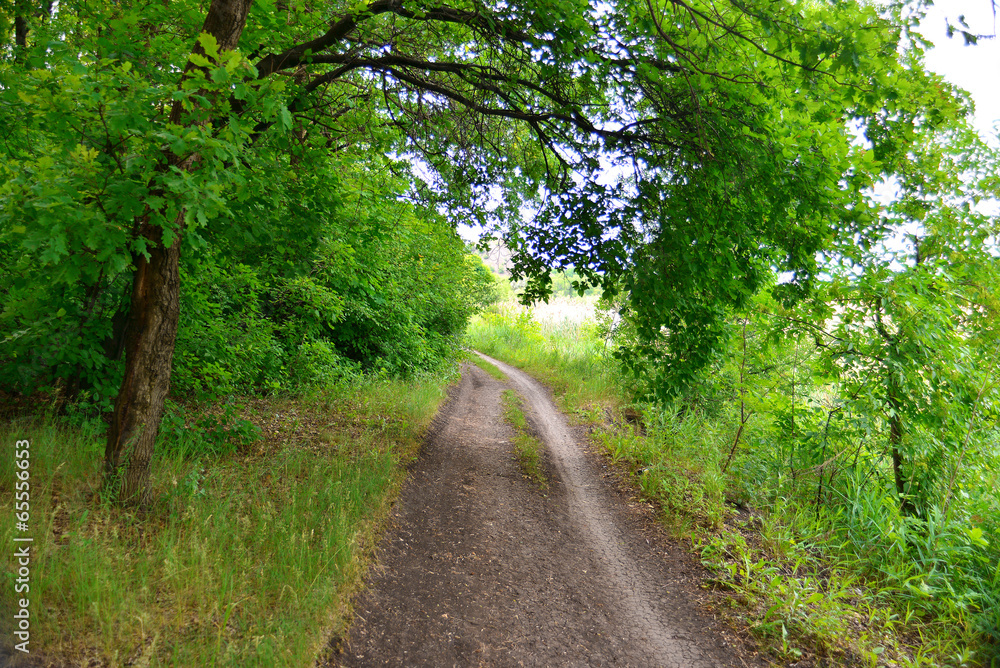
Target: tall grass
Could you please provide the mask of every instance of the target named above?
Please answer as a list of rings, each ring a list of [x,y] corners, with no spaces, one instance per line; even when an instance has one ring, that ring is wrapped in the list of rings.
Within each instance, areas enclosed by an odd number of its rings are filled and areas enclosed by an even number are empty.
[[[32,650],[56,660],[78,662],[92,656],[105,665],[192,666],[301,666],[313,664],[330,637],[342,632],[348,620],[350,598],[360,585],[366,564],[403,475],[401,464],[414,455],[423,431],[443,396],[443,377],[407,383],[372,383],[316,393],[305,400],[260,406],[249,419],[273,426],[276,416],[296,415],[272,446],[222,457],[193,459],[177,452],[159,457],[153,464],[154,506],[138,514],[102,502],[99,491],[103,442],[98,433],[53,424],[45,420],[27,420],[0,426],[0,443],[31,440],[31,532],[34,553],[31,577]],[[0,489],[4,489],[4,516],[12,517],[13,456],[0,457]],[[3,609],[9,609],[13,589],[9,561],[4,564]],[[12,545],[13,522],[0,523],[0,540]]]
[[[547,384],[564,403],[578,409],[617,401],[623,380],[612,365],[607,363],[607,345],[594,325],[567,318],[549,319],[543,324],[533,318],[533,312],[513,303],[503,303],[473,318],[467,330],[466,341],[469,346],[486,354],[497,357],[523,369]],[[567,309],[563,313],[574,313]]]
[[[933,506],[924,518],[905,517],[878,477],[887,463],[874,456],[865,467],[847,465],[827,448],[823,430],[800,427],[803,441],[786,437],[776,415],[760,414],[747,421],[731,466],[723,473],[740,419],[738,403],[718,393],[706,397],[713,405],[696,409],[642,404],[632,401],[627,383],[612,369],[608,350],[590,323],[538,323],[525,311],[499,309],[474,321],[469,333],[469,345],[522,368],[546,381],[565,399],[567,407],[594,419],[593,437],[611,459],[630,472],[644,496],[660,506],[665,524],[714,572],[708,584],[731,593],[735,624],[742,624],[784,661],[811,659],[833,665],[967,666],[999,664],[995,657],[1000,615],[1000,509],[995,491],[1000,460],[983,454],[981,467],[967,467],[955,485],[962,490],[947,513]]]

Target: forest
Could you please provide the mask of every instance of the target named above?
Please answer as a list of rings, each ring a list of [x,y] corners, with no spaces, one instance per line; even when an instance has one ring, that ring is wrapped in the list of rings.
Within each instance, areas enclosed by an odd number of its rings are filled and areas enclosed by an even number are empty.
[[[997,139],[976,132],[970,95],[927,68],[920,24],[929,0],[610,0],[445,1],[145,0],[0,0],[0,397],[2,544],[32,537],[31,650],[58,662],[93,658],[100,665],[312,665],[349,625],[351,607],[407,470],[471,347],[541,377],[640,491],[734,601],[734,619],[783,666],[809,656],[832,665],[990,666],[1000,659],[1000,499],[997,495],[1000,333],[997,194],[1000,188]],[[598,302],[589,321],[539,324],[527,307],[576,294]],[[18,601],[15,561],[0,565],[0,608],[14,610]],[[957,16],[948,29],[971,50],[984,38]],[[499,244],[509,255],[499,278],[482,257]],[[479,248],[458,235],[460,225],[480,229]],[[5,613],[0,642],[15,637]]]

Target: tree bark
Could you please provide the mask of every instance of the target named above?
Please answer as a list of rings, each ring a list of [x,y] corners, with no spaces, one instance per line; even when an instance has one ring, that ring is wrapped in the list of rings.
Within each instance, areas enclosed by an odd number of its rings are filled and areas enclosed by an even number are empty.
[[[183,208],[174,222],[175,234],[169,247],[164,245],[163,228],[143,219],[138,234],[146,240],[147,255],[138,254],[134,259],[135,266],[128,323],[125,329],[126,369],[115,406],[106,446],[104,487],[120,504],[145,505],[151,497],[149,486],[150,465],[169,387],[179,316],[180,279],[179,274],[180,247],[183,232],[184,214]],[[202,31],[216,37],[220,52],[235,49],[244,27],[252,0],[212,0]],[[165,154],[163,163],[187,171],[197,168],[197,156],[182,157]],[[184,113],[179,101],[172,109],[170,122],[183,125]],[[197,42],[192,52],[205,53]],[[192,68],[190,61],[181,80]]]
[[[126,366],[124,378],[117,398],[105,452],[105,486],[121,503],[137,505],[149,502],[148,481],[151,461],[168,390],[179,316],[179,280],[180,237],[176,237],[170,248],[162,244],[162,228],[146,223],[143,232],[148,241],[155,241],[148,247],[149,257],[139,255],[135,261],[130,313],[125,342]]]
[[[14,32],[15,48],[18,50],[17,55],[27,47],[27,37],[29,30],[28,17],[30,13],[30,3],[26,0],[15,0]]]
[[[27,22],[24,16],[20,13],[15,16],[15,46],[21,49],[25,48],[27,44],[27,34],[28,30],[27,26]]]
[[[33,6],[31,0],[15,0],[14,15],[14,40],[15,48],[19,51],[18,58],[26,48],[28,36],[31,29],[29,18],[46,21],[51,17],[53,2],[49,0],[44,0],[40,6]]]

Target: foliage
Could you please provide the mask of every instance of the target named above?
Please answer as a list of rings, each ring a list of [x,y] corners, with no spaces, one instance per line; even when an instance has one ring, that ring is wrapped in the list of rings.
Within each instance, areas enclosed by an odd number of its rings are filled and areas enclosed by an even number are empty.
[[[352,203],[356,216],[348,219],[345,208],[331,209],[331,218],[310,224],[315,236],[309,244],[282,245],[280,225],[262,229],[256,225],[248,242],[226,237],[227,230],[206,230],[201,248],[189,247],[182,268],[181,318],[174,361],[174,391],[208,399],[238,393],[269,392],[337,381],[365,369],[397,374],[431,368],[447,357],[469,314],[491,300],[493,280],[464,249],[456,235],[435,216],[419,212],[405,202],[383,203],[395,186],[386,183],[387,191],[356,195]],[[61,382],[72,396],[83,390],[103,410],[109,410],[122,374],[121,352],[112,350],[116,314],[124,307],[128,270],[100,268],[104,275],[88,293],[61,288],[36,272],[28,282],[19,273],[5,273],[3,325],[8,335],[0,346],[7,363],[2,366],[5,386],[28,393],[39,387]],[[13,244],[4,246],[12,264],[49,268],[41,254]]]
[[[227,266],[203,257],[189,261],[181,274],[187,288],[182,295],[180,324],[174,362],[173,385],[176,393],[190,393],[206,398],[227,396],[239,392],[246,393],[280,382],[285,353],[277,337],[274,322],[261,313],[266,293],[265,285],[255,268],[240,264]]]
[[[552,272],[573,269],[575,291],[599,285],[610,299],[619,293],[636,338],[614,352],[661,399],[674,396],[718,355],[729,309],[744,309],[778,269],[792,276],[775,290],[788,303],[815,283],[817,254],[835,240],[828,220],[846,208],[842,233],[866,231],[862,192],[875,164],[905,155],[917,129],[957,114],[956,94],[922,69],[912,16],[896,3],[884,8],[860,2],[615,2],[605,8],[586,1],[440,6],[405,0],[329,4],[317,24],[312,7],[215,0],[206,10],[186,0],[169,8],[88,0],[72,5],[15,6],[14,44],[0,45],[0,117],[4,150],[0,171],[0,242],[15,274],[1,279],[0,354],[10,386],[22,389],[62,383],[71,397],[85,390],[106,410],[120,380],[108,437],[108,480],[129,504],[144,499],[149,470],[128,461],[150,462],[176,355],[180,387],[210,398],[234,390],[270,391],[340,378],[316,365],[413,374],[445,359],[474,306],[489,301],[482,270],[468,261],[453,232],[457,222],[488,221],[514,252],[514,275],[528,277],[525,300],[549,295]],[[177,275],[184,257],[184,277],[240,282],[261,304],[231,302],[206,282],[184,297]],[[871,152],[855,147],[850,124],[865,126]],[[178,334],[180,299],[187,313],[199,315]]]
[[[744,4],[666,4],[650,10],[624,6],[608,14],[608,34],[625,34],[631,47],[653,55],[633,75],[647,95],[622,123],[641,119],[646,108],[669,108],[680,120],[666,131],[677,148],[667,156],[623,148],[612,172],[597,170],[570,192],[554,193],[540,204],[534,224],[512,225],[506,236],[507,245],[529,247],[531,258],[515,255],[515,274],[537,276],[526,293],[528,300],[547,294],[550,268],[574,267],[589,284],[600,284],[609,299],[620,293],[620,313],[633,327],[636,338],[616,351],[625,365],[662,399],[678,394],[718,353],[729,309],[744,309],[758,290],[771,284],[774,268],[790,277],[774,291],[784,301],[803,295],[818,273],[816,254],[831,242],[835,228],[844,240],[870,223],[863,218],[840,215],[862,207],[864,198],[855,176],[869,174],[865,151],[857,150],[848,122],[878,125],[888,134],[869,133],[876,151],[905,149],[907,131],[921,114],[947,113],[958,104],[945,85],[923,72],[917,59],[908,59],[906,70],[897,59],[897,40],[915,40],[895,7],[880,15],[874,6],[856,7],[846,3],[773,4],[759,11]],[[614,65],[598,63],[594,73],[615,81]],[[828,221],[845,218],[839,229]],[[848,44],[845,34],[859,38]]]
[[[491,220],[515,252],[515,274],[531,277],[526,298],[547,294],[553,270],[574,269],[573,290],[595,285],[625,295],[638,338],[618,351],[627,367],[640,368],[642,359],[660,359],[650,386],[666,397],[712,361],[728,307],[743,308],[776,269],[795,273],[780,292],[799,295],[816,273],[815,254],[831,241],[830,212],[858,205],[856,176],[868,173],[867,152],[854,149],[846,120],[868,125],[874,153],[902,153],[920,114],[951,114],[952,93],[923,72],[916,58],[901,64],[898,48],[919,43],[902,8],[848,3],[639,3],[622,0],[606,11],[581,2],[438,8],[387,0],[327,7],[321,36],[307,8],[253,2],[248,16],[232,17],[249,48],[228,50],[200,31],[200,5],[186,2],[167,8],[90,0],[28,17],[29,39],[0,51],[4,150],[0,226],[8,275],[4,277],[4,350],[9,383],[46,385],[62,378],[72,390],[89,389],[103,401],[114,394],[120,350],[98,344],[119,342],[113,319],[128,310],[130,271],[164,230],[163,243],[182,236],[188,278],[207,264],[247,266],[280,318],[274,336],[286,356],[280,364],[265,330],[242,351],[266,350],[274,369],[254,369],[250,357],[225,370],[213,350],[180,354],[182,385],[201,392],[283,384],[281,368],[306,340],[329,338],[341,354],[367,368],[426,369],[460,325],[465,311],[434,291],[462,284],[444,271],[428,282],[436,263],[413,250],[425,246],[451,256],[430,211],[443,210],[451,221]],[[412,309],[398,303],[415,289],[430,291]],[[386,155],[419,164],[419,179]],[[240,338],[208,326],[213,343]],[[523,204],[537,211],[531,223],[517,222]],[[414,261],[410,272],[392,263],[392,256]],[[404,193],[424,208],[411,210],[398,198]],[[332,265],[346,273],[316,280]],[[381,343],[387,331],[400,332],[396,341]],[[370,271],[354,282],[347,269]],[[189,311],[205,302],[186,298]],[[492,299],[468,290],[474,302]]]
[[[914,356],[923,334],[935,335],[934,328],[909,330],[909,357],[871,354],[886,342],[876,330],[875,317],[847,323],[851,310],[841,307],[839,327],[829,329],[830,339],[814,331],[824,345],[817,348],[813,339],[770,346],[767,354],[772,369],[754,380],[751,391],[768,396],[734,460],[730,495],[749,505],[770,510],[787,523],[796,540],[807,540],[878,587],[884,600],[896,608],[960,627],[967,643],[978,644],[973,637],[996,637],[996,619],[992,611],[997,595],[995,572],[999,535],[994,532],[998,501],[993,487],[998,455],[996,430],[983,420],[989,409],[983,379],[993,372],[987,365],[966,369],[942,336],[933,355]],[[907,385],[911,392],[900,398],[898,415],[887,410],[885,377],[850,373],[862,363],[876,365],[893,359],[890,369],[901,377],[934,378],[933,382]],[[965,373],[980,396],[950,394]],[[879,287],[893,286],[892,298],[913,294],[900,291],[911,271],[903,269],[897,281],[882,283]],[[757,331],[760,337],[776,324],[795,325],[779,316]],[[915,416],[901,435],[897,415]],[[948,397],[944,411],[934,409],[942,391]],[[878,297],[875,308],[893,308],[892,301]],[[730,377],[738,374],[738,358],[727,366]],[[835,336],[854,347],[837,349]],[[911,311],[907,325],[921,324]],[[946,637],[933,641],[948,646]],[[900,493],[900,469],[905,475]]]
[[[330,136],[293,130],[285,81],[251,85],[252,66],[239,51],[220,53],[209,37],[197,38],[204,54],[188,55],[198,32],[200,7],[190,3],[164,8],[86,2],[32,18],[29,43],[0,51],[0,116],[5,119],[0,177],[0,303],[0,385],[26,393],[55,385],[71,398],[85,398],[99,411],[110,411],[122,377],[123,347],[133,267],[151,241],[136,232],[141,217],[183,238],[181,315],[173,374],[174,391],[209,399],[236,393],[267,392],[335,381],[359,368],[404,374],[431,367],[450,355],[452,342],[471,312],[491,299],[488,281],[449,227],[435,213],[399,199],[411,186],[382,152],[359,165],[354,154],[330,154]],[[199,168],[189,172],[160,164],[164,150],[174,157],[197,156]],[[275,27],[274,6],[263,8],[254,25]],[[171,113],[173,103],[181,104],[191,123],[183,128]],[[189,60],[194,65],[178,88],[177,74]]]
[[[98,501],[103,444],[99,432],[26,420],[0,426],[2,442],[31,441],[32,525],[31,648],[43,648],[49,661],[71,664],[83,657],[116,666],[132,656],[150,665],[293,667],[316,661],[331,637],[345,630],[352,614],[346,603],[358,589],[405,470],[442,399],[451,376],[438,374],[405,381],[356,382],[312,393],[308,398],[254,400],[241,408],[228,403],[215,415],[200,408],[169,404],[153,479],[157,502],[140,515]],[[0,606],[12,610],[13,576],[6,567],[0,571]],[[236,438],[265,426],[264,441],[229,455]],[[13,456],[0,460],[0,487],[13,490]],[[10,543],[15,527],[9,521],[0,530],[0,538]]]
[[[996,190],[996,156],[968,126],[950,124],[939,128],[927,122],[896,168],[888,157],[883,167],[886,178],[895,174],[898,192],[877,226],[860,243],[844,247],[829,263],[830,278],[811,309],[781,314],[784,327],[814,338],[821,351],[816,372],[836,381],[843,410],[887,424],[887,451],[893,459],[894,491],[907,512],[922,512],[952,496],[947,471],[975,447],[970,441],[979,425],[992,422],[999,407],[993,366],[997,348],[996,301],[989,286],[996,282],[996,247],[997,219],[982,212],[976,204]],[[879,449],[867,445],[864,454],[879,455]]]
[[[727,310],[716,330],[728,349],[704,349],[702,369],[671,390],[672,328],[646,336],[627,291],[605,299],[604,331],[638,383],[639,397],[656,399],[657,410],[693,425],[706,419],[714,426],[697,428],[712,437],[699,448],[710,463],[722,452],[721,472],[734,465],[729,494],[742,503],[779,512],[798,537],[813,536],[815,546],[883,589],[891,605],[944,620],[962,628],[963,638],[996,638],[997,554],[995,475],[997,451],[997,305],[992,287],[997,281],[997,217],[981,204],[997,194],[997,155],[968,125],[961,96],[931,80],[903,88],[894,113],[877,113],[860,124],[852,168],[843,185],[854,199],[851,205],[829,216],[846,234],[836,236],[820,256],[813,294],[806,300],[783,299],[796,277],[784,276],[739,309]],[[660,473],[655,453],[629,451],[628,437],[606,443],[613,457],[634,456],[655,476],[642,478],[645,493],[681,514],[685,503],[710,508],[714,506],[691,492],[687,473]],[[695,489],[718,486],[712,470],[709,485],[701,480]],[[920,53],[910,51],[903,57],[918,66]]]
[[[733,595],[734,623],[745,624],[766,644],[789,662],[809,658],[919,666],[986,665],[996,653],[1000,499],[996,493],[999,450],[996,427],[984,422],[974,427],[967,441],[951,441],[950,458],[937,474],[944,482],[918,515],[907,514],[893,493],[892,459],[886,454],[888,420],[860,401],[850,405],[824,370],[827,351],[810,338],[798,339],[786,312],[764,293],[752,313],[731,323],[730,349],[691,391],[670,403],[637,401],[627,385],[613,384],[603,397],[573,395],[572,389],[589,382],[593,371],[614,361],[594,356],[595,349],[577,348],[596,365],[551,363],[547,379],[575,413],[592,422],[592,436],[611,460],[628,472],[642,495],[663,509],[662,520],[680,537],[688,539],[713,574],[708,583]],[[474,340],[492,345],[496,356],[521,366],[537,368],[550,350],[571,348],[592,325],[572,331],[548,329],[487,315],[473,322]],[[522,332],[509,349],[494,343],[515,336]]]

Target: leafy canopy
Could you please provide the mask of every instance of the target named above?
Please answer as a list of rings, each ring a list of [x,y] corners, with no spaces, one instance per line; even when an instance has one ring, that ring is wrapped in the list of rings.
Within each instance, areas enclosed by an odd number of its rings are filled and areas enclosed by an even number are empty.
[[[341,172],[385,174],[386,198],[403,197],[453,222],[487,222],[515,251],[515,276],[529,277],[527,299],[548,295],[550,271],[573,268],[584,286],[600,286],[608,296],[620,293],[637,338],[620,356],[638,374],[640,358],[657,361],[649,379],[658,394],[671,394],[714,356],[727,309],[740,308],[779,271],[790,277],[775,289],[784,301],[803,295],[817,274],[816,252],[870,224],[860,192],[884,155],[907,150],[915,125],[953,94],[898,54],[913,44],[913,12],[852,2],[625,0],[603,3],[532,0],[515,4],[394,0],[319,5],[261,1],[250,5],[238,49],[222,52],[213,37],[200,33],[203,7],[189,0],[163,5],[86,0],[30,15],[26,45],[6,45],[0,72],[3,147],[0,229],[12,273],[7,293],[8,344],[34,318],[69,315],[64,330],[95,328],[90,341],[113,336],[113,315],[120,311],[127,273],[150,242],[137,220],[161,227],[166,245],[180,234],[189,250],[224,257],[240,248],[267,248],[259,270],[285,296],[345,237],[323,230],[352,198]],[[363,228],[374,245],[391,222],[368,200],[376,224]],[[331,285],[323,302],[331,306],[357,286]],[[867,128],[870,151],[854,142],[853,125]],[[421,177],[385,156],[409,159]]]

